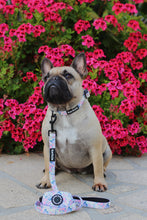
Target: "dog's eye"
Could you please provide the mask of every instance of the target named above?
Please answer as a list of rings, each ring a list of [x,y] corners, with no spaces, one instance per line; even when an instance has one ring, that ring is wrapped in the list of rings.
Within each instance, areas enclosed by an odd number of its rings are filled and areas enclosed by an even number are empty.
[[[68,80],[73,78],[73,76],[69,73],[67,72],[62,75]]]
[[[45,77],[44,76],[44,81],[46,81],[49,77],[49,71]]]

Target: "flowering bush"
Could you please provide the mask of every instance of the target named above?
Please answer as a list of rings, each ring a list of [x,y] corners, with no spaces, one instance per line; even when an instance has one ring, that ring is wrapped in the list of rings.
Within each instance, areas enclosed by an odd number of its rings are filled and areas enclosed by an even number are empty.
[[[39,144],[42,146],[41,125],[47,109],[42,96],[42,91],[43,83],[41,79],[40,63],[44,56],[50,59],[55,66],[70,65],[74,57],[80,52],[84,51],[86,55],[89,74],[83,82],[83,87],[88,89],[91,94],[90,101],[94,111],[101,124],[103,133],[106,137],[111,147],[113,153],[125,155],[135,155],[139,156],[147,151],[147,142],[146,138],[147,130],[147,123],[146,108],[147,106],[146,93],[147,72],[145,68],[147,52],[146,46],[147,36],[147,30],[141,10],[144,0],[120,1],[109,1],[105,0],[101,1],[87,0],[67,0],[63,2],[51,0],[7,0],[0,0],[0,91],[1,95],[0,102],[0,146],[5,152],[12,153],[20,153],[24,150],[27,151]]]

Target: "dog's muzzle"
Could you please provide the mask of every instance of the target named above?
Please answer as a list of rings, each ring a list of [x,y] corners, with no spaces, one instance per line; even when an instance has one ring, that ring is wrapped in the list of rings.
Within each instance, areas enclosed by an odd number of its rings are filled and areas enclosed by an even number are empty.
[[[68,102],[72,99],[72,95],[71,92],[70,92],[67,84],[66,81],[59,76],[55,76],[53,77],[46,83],[44,91],[44,99],[48,102],[54,104],[64,104]]]
[[[57,86],[53,84],[54,85],[50,85],[49,87],[49,91],[48,91],[50,95],[50,97],[58,96],[59,90],[58,92],[58,87]]]

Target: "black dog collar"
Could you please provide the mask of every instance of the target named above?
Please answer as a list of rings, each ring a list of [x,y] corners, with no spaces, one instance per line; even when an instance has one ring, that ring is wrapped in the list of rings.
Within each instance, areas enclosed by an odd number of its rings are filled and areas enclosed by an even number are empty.
[[[78,105],[77,105],[71,109],[64,111],[57,111],[60,115],[64,116],[69,115],[77,111],[78,109],[79,111],[79,109],[83,104],[86,97],[87,100],[90,96],[90,94],[88,90],[84,90],[84,93],[82,98]]]

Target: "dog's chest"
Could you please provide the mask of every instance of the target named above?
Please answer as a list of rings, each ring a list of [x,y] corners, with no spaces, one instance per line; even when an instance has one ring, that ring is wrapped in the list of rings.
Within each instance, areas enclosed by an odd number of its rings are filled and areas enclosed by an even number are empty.
[[[58,139],[62,146],[64,142],[64,146],[61,148],[64,148],[66,144],[67,146],[68,142],[70,144],[75,144],[78,138],[78,129],[70,124],[67,120],[64,120],[62,124],[63,124],[62,128],[59,131],[59,135]],[[62,144],[61,142],[60,140],[62,140]],[[61,149],[62,151],[65,149]]]
[[[67,167],[83,167],[88,166],[86,165],[90,163],[89,159],[88,148],[88,144],[85,138],[86,138],[84,134],[81,132],[80,131],[80,127],[78,126],[74,126],[70,123],[68,121],[64,120],[64,122],[63,127],[58,130],[57,141],[57,150],[56,150],[59,159],[62,164]]]

